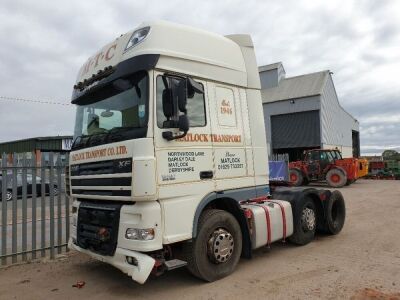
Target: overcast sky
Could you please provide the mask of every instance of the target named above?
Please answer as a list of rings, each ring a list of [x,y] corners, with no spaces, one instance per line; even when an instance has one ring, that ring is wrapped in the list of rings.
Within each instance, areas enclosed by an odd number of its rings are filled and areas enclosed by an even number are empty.
[[[86,59],[107,43],[145,21],[161,19],[194,26],[222,34],[249,33],[253,38],[259,65],[282,61],[288,77],[328,69],[332,71],[335,85],[342,106],[360,121],[362,154],[379,153],[385,148],[400,149],[400,87],[398,71],[400,67],[400,1],[332,1],[298,1],[173,1],[108,1],[41,1],[2,0],[0,5],[0,142],[37,136],[73,134],[74,106],[10,101],[1,97],[12,97],[57,102],[68,104],[77,72]]]

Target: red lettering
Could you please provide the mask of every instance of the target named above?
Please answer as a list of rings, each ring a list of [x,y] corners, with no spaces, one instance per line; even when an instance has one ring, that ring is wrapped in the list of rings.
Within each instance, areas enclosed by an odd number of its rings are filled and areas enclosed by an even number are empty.
[[[113,45],[106,51],[105,58],[106,61],[110,60],[114,55],[114,54],[113,52],[111,56],[110,57],[110,52],[113,48],[115,50],[117,46],[115,43],[114,45]]]
[[[95,63],[94,67],[97,67],[98,65],[99,59],[103,59],[104,57],[103,53],[101,52],[99,53],[94,57]]]

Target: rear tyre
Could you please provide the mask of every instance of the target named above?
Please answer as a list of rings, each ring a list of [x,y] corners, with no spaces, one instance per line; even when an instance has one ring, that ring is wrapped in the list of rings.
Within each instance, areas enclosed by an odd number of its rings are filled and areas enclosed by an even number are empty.
[[[347,182],[347,177],[345,173],[341,170],[336,168],[329,170],[326,175],[326,180],[328,184],[332,187],[338,188],[339,187],[343,187]]]
[[[205,281],[211,282],[227,276],[233,272],[240,258],[242,249],[242,235],[240,226],[234,216],[225,211],[216,209],[210,209],[202,213],[199,220],[197,237],[190,242],[184,245],[184,253],[189,271],[195,276]]]
[[[338,234],[342,229],[344,225],[346,212],[344,199],[342,195],[339,191],[333,191],[326,205],[326,212],[325,210],[326,218],[326,229],[327,233],[334,235]]]
[[[294,231],[293,235],[289,239],[289,241],[295,244],[299,245],[303,245],[307,244],[313,240],[315,235],[316,228],[317,222],[317,214],[314,202],[311,198],[306,196],[301,198],[294,208]]]
[[[303,175],[299,170],[295,169],[290,169],[289,172],[289,179],[291,183],[295,186],[301,186],[304,180]]]

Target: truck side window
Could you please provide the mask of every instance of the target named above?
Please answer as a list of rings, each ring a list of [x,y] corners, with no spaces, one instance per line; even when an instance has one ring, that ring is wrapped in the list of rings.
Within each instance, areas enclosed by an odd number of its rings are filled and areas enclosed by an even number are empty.
[[[206,122],[205,101],[204,94],[194,93],[193,97],[187,99],[187,114],[189,121],[190,127],[201,127],[206,126]],[[157,76],[156,89],[157,90],[156,101],[157,127],[162,128],[166,128],[163,123],[167,120],[163,112],[162,101],[162,95],[165,88],[161,75]],[[176,77],[170,77],[171,81],[178,81],[182,79]],[[174,106],[177,107],[177,104]]]

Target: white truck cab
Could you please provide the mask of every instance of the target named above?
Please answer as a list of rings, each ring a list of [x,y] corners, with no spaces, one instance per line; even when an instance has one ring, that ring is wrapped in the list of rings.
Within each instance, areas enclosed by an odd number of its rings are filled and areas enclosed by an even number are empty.
[[[186,265],[194,275],[207,281],[212,281],[231,274],[241,256],[251,257],[251,250],[291,236],[293,241],[302,244],[310,241],[318,228],[337,234],[344,224],[344,201],[339,192],[280,187],[271,192],[268,180],[268,157],[258,70],[252,41],[249,35],[222,36],[185,26],[164,22],[143,23],[136,29],[121,36],[91,57],[80,69],[71,102],[77,105],[75,128],[75,139],[70,156],[69,180],[70,194],[73,199],[73,222],[69,247],[116,266],[139,283],[144,283],[150,275]]]

